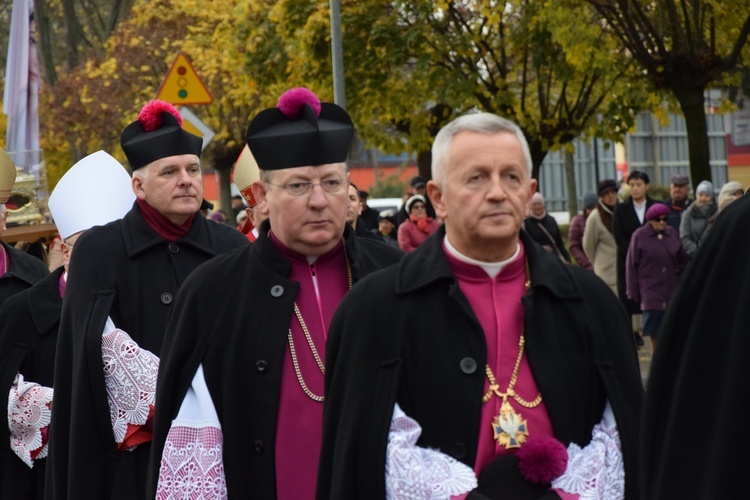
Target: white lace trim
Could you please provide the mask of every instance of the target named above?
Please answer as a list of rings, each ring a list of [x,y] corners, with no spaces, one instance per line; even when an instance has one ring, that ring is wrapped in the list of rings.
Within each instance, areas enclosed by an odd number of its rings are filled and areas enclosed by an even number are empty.
[[[10,446],[12,450],[28,467],[33,468],[32,452],[42,447],[43,443],[41,429],[48,426],[51,420],[51,412],[50,405],[53,399],[53,389],[25,381],[22,375],[18,373],[15,378],[9,393],[8,404],[8,422],[10,434]],[[44,443],[42,450],[35,458],[38,459],[46,457],[48,453],[48,444]]]
[[[227,498],[226,483],[223,464],[223,436],[220,423],[205,380],[201,364],[197,370],[190,387],[168,434],[161,460],[159,479],[157,487],[157,499],[202,499],[211,500]]]
[[[151,407],[155,402],[155,393],[159,363],[159,358],[152,353],[139,347],[126,332],[115,328],[102,336],[102,353],[103,369],[112,426],[115,438],[118,444],[123,442],[129,424],[137,426],[145,425]]]
[[[223,465],[223,436],[220,428],[210,426],[201,428],[172,425],[166,440],[161,462],[156,498],[160,500],[175,499],[197,499],[215,500],[227,498],[226,482]]]
[[[568,465],[565,472],[559,477],[552,481],[552,488],[571,494],[577,494],[581,500],[591,500],[604,499],[613,500],[625,498],[625,479],[624,464],[622,458],[620,439],[611,408],[608,402],[601,422],[593,428],[591,442],[583,448],[572,442],[568,447]]]
[[[396,403],[389,433],[386,461],[386,498],[392,500],[412,499],[427,500],[447,499],[452,496],[464,494],[477,487],[477,478],[470,467],[439,451],[415,446],[422,430],[418,423],[406,415]]]

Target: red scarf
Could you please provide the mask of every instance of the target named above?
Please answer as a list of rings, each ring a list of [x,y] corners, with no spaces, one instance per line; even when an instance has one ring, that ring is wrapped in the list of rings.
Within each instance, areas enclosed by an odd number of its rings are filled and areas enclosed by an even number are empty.
[[[185,236],[191,227],[196,214],[191,214],[184,224],[178,226],[150,205],[144,200],[137,198],[137,203],[140,208],[142,216],[149,226],[161,236],[168,241],[173,242]]]
[[[429,218],[425,216],[426,217],[419,217],[415,215],[410,215],[410,220],[413,221],[422,232],[427,233],[430,231]]]

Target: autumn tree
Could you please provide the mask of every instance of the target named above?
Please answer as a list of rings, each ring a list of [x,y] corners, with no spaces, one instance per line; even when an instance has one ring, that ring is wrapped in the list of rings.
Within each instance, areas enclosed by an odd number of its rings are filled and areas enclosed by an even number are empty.
[[[717,0],[704,0],[686,1],[663,0],[656,2],[645,0],[585,0],[599,18],[598,25],[638,63],[655,89],[667,90],[679,104],[685,119],[688,138],[691,179],[695,185],[705,179],[711,179],[709,148],[704,99],[705,91],[714,86],[721,86],[736,80],[744,61],[742,57],[750,32],[750,2],[743,0],[728,2]]]
[[[629,83],[633,65],[624,60],[619,64],[611,64],[617,55],[616,46],[576,13],[538,0],[482,1],[373,0],[368,2],[347,1],[342,4],[342,17],[347,104],[360,136],[370,145],[392,153],[412,151],[429,160],[429,149],[436,131],[448,121],[470,110],[482,110],[508,117],[521,125],[531,147],[535,177],[547,152],[571,142],[575,137],[596,135],[607,138],[621,138],[633,122],[635,111],[650,103],[640,88]],[[260,37],[262,46],[273,38],[278,51],[283,51],[284,70],[271,75],[271,79],[307,82],[330,95],[331,79],[328,8],[324,2],[283,0],[274,3]],[[261,60],[248,61],[250,68],[261,71]]]
[[[59,80],[55,94],[49,96],[45,124],[49,142],[47,147],[50,155],[63,159],[69,144],[85,155],[102,148],[124,161],[119,144],[119,136],[124,127],[136,117],[143,104],[155,97],[173,59],[181,51],[188,53],[196,70],[215,98],[211,105],[191,108],[217,135],[202,156],[204,165],[217,169],[222,180],[222,206],[229,206],[229,173],[244,143],[244,134],[248,119],[257,107],[258,88],[243,67],[244,41],[234,37],[237,32],[237,23],[243,22],[241,2],[223,0],[183,1],[158,0],[154,1],[138,0],[133,6],[131,17],[119,24],[106,43],[101,58],[91,54],[81,65]],[[72,159],[58,163],[69,166]]]

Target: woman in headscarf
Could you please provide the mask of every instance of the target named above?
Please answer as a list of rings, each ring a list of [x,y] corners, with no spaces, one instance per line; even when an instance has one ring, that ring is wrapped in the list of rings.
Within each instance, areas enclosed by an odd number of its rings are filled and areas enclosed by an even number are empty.
[[[629,298],[640,303],[643,314],[643,337],[650,337],[652,354],[655,348],[657,331],[673,294],[677,287],[680,276],[687,266],[689,259],[676,232],[668,225],[669,207],[661,203],[656,203],[647,210],[646,217],[648,223],[635,231],[630,242],[626,263],[626,289]]]
[[[708,220],[717,212],[718,208],[714,200],[714,195],[712,183],[705,180],[700,182],[696,189],[696,199],[683,214],[680,225],[679,235],[685,250],[689,256],[693,255],[705,239],[707,235]]]
[[[546,210],[545,199],[541,193],[537,192],[532,196],[531,203],[531,209],[529,215],[524,222],[524,228],[531,237],[545,248],[548,252],[557,254],[563,261],[570,262],[570,256],[564,246],[560,230],[556,221]]]
[[[406,213],[410,216],[398,227],[398,243],[400,248],[408,253],[412,252],[440,227],[440,223],[427,215],[425,198],[421,195],[414,195],[406,201],[405,207]]]
[[[599,182],[597,188],[599,199],[596,208],[589,216],[586,221],[583,242],[583,249],[593,266],[594,271],[611,289],[617,295],[617,247],[613,230],[613,215],[615,207],[618,202],[616,181],[612,179],[604,179]]]

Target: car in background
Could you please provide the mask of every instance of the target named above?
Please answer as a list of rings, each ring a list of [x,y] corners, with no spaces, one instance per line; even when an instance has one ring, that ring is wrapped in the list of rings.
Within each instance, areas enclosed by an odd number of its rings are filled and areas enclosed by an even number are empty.
[[[367,201],[367,206],[379,213],[386,210],[393,210],[393,216],[397,215],[400,209],[403,202],[401,198],[369,198]]]

